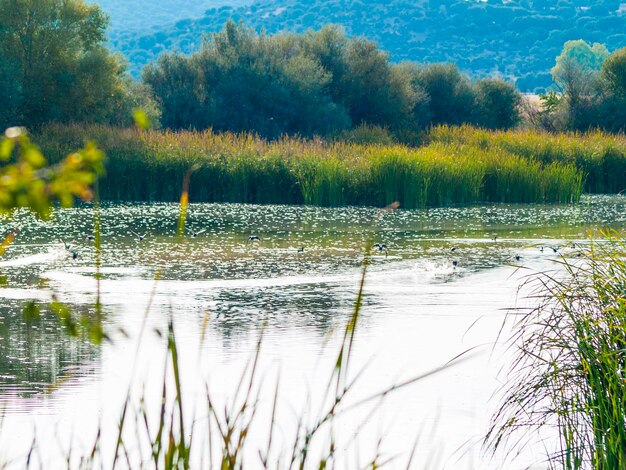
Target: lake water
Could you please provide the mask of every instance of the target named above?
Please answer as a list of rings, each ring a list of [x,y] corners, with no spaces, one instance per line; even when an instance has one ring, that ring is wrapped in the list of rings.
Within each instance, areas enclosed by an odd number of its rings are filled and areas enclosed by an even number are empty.
[[[488,457],[480,448],[511,356],[500,343],[509,329],[501,331],[507,309],[527,303],[517,291],[521,279],[532,272],[558,269],[556,261],[572,252],[571,242],[585,242],[603,227],[626,228],[626,196],[584,197],[582,204],[562,206],[496,205],[386,212],[364,208],[323,209],[307,207],[191,204],[186,225],[200,234],[177,242],[177,204],[104,205],[101,211],[102,235],[101,299],[105,312],[105,329],[111,339],[100,346],[68,337],[51,314],[29,324],[21,313],[27,301],[49,302],[52,296],[72,306],[75,312],[89,312],[96,298],[95,249],[86,236],[93,231],[93,208],[88,206],[58,211],[50,222],[41,222],[22,212],[4,224],[4,232],[19,226],[19,236],[0,262],[2,309],[0,313],[0,463],[22,469],[35,439],[35,450],[29,459],[34,468],[58,468],[72,443],[72,459],[89,453],[99,427],[103,428],[102,457],[107,466],[114,452],[117,425],[128,390],[135,404],[141,396],[153,416],[158,416],[166,354],[165,334],[169,317],[173,319],[179,349],[186,416],[204,430],[207,421],[205,386],[220,407],[229,401],[262,333],[258,424],[251,430],[247,460],[250,469],[260,466],[256,450],[265,447],[276,382],[280,389],[275,452],[286,451],[299,417],[313,421],[335,361],[345,325],[353,310],[367,244],[386,243],[389,252],[374,251],[366,278],[364,304],[354,347],[352,377],[361,374],[346,403],[353,403],[441,365],[470,349],[469,360],[344,414],[335,424],[339,468],[361,468],[379,452],[392,468],[405,468],[414,442],[420,436],[413,462],[415,468],[503,468],[505,456]],[[543,468],[544,443],[529,444],[506,468]],[[131,459],[141,459],[141,440],[129,423],[125,439]],[[77,260],[64,247],[62,240],[76,246]],[[249,235],[258,235],[260,242],[248,242]],[[140,242],[132,232],[147,236]]]

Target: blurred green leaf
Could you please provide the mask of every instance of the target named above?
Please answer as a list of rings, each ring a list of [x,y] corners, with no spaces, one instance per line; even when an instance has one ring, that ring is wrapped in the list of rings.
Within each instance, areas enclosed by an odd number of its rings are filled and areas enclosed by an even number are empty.
[[[15,146],[14,141],[11,139],[3,139],[0,143],[0,161],[8,161],[10,158],[12,153]]]
[[[133,118],[135,123],[139,128],[144,129],[148,129],[152,126],[149,118],[145,111],[139,108],[133,109]]]

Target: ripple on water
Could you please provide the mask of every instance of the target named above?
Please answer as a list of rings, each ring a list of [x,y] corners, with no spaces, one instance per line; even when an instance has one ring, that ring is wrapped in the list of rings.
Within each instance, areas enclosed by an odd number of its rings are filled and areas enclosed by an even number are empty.
[[[102,228],[101,293],[111,326],[138,326],[159,275],[154,302],[156,328],[169,313],[198,324],[209,311],[216,331],[224,338],[244,337],[268,324],[280,332],[305,330],[321,337],[342,322],[352,309],[366,245],[377,242],[388,245],[388,255],[374,251],[366,287],[365,307],[376,306],[377,312],[412,311],[416,308],[414,292],[421,292],[418,314],[439,302],[462,307],[471,290],[490,296],[481,284],[451,291],[450,284],[493,270],[530,263],[542,267],[573,250],[568,243],[586,240],[590,231],[606,225],[618,229],[626,228],[626,197],[592,196],[577,205],[555,206],[531,205],[490,205],[398,211],[382,214],[377,208],[330,208],[225,204],[190,204],[188,226],[204,233],[177,244],[176,231],[179,207],[175,204],[103,204],[101,214]],[[83,380],[97,374],[101,350],[85,341],[71,341],[47,312],[35,326],[24,321],[21,312],[26,300],[45,302],[54,296],[87,312],[95,297],[95,249],[87,237],[93,230],[93,207],[86,206],[57,211],[51,221],[41,222],[21,211],[4,229],[20,228],[18,237],[0,262],[0,273],[7,286],[0,289],[3,304],[0,313],[0,386],[3,404],[53,394],[58,386],[82,387]],[[74,260],[60,240],[77,245],[78,259]],[[558,254],[541,247],[564,246]],[[137,241],[133,232],[148,234],[144,241]],[[261,242],[248,242],[249,235],[259,235]]]

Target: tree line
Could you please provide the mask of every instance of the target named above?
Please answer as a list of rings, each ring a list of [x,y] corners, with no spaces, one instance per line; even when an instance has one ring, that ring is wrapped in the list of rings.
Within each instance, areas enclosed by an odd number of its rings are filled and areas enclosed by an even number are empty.
[[[272,34],[258,33],[241,23],[227,22],[222,31],[206,36],[198,50],[188,55],[169,51],[144,68],[140,82],[130,79],[124,57],[111,52],[106,45],[107,17],[98,6],[85,4],[83,0],[0,0],[0,128],[16,125],[35,127],[51,122],[81,122],[129,125],[133,108],[142,108],[155,124],[172,129],[213,129],[217,131],[252,132],[271,139],[285,134],[307,136],[351,136],[368,126],[385,129],[398,140],[413,142],[423,129],[440,124],[468,124],[489,129],[508,129],[524,122],[550,130],[583,130],[596,127],[621,132],[626,126],[626,48],[610,54],[603,45],[574,41],[567,42],[552,71],[556,91],[543,95],[541,107],[523,106],[525,101],[512,83],[494,77],[474,81],[450,63],[420,64],[413,62],[392,63],[388,54],[366,38],[347,36],[340,26],[331,25],[313,32]]]
[[[433,124],[454,124],[469,123],[491,128],[510,128],[518,121],[517,106],[521,97],[511,84],[498,79],[488,79],[472,82],[452,64],[436,64],[423,66],[413,63],[392,64],[387,54],[370,41],[362,38],[348,38],[340,27],[332,26],[300,35],[287,33],[267,36],[230,21],[222,32],[213,34],[204,41],[199,51],[188,56],[177,53],[166,53],[143,70],[143,80],[152,90],[161,107],[163,126],[170,128],[212,128],[219,131],[251,131],[267,137],[275,137],[283,134],[318,135],[334,134],[363,124],[384,127],[398,134],[412,133]]]
[[[339,26],[330,26],[303,34],[258,34],[241,24],[228,22],[222,31],[205,38],[200,50],[188,56],[175,52],[163,54],[156,63],[145,66],[141,82],[132,81],[126,73],[124,58],[106,49],[107,17],[97,5],[87,5],[81,0],[0,0],[0,96],[4,97],[0,111],[0,126],[23,125],[34,127],[50,122],[94,122],[126,125],[133,107],[141,107],[164,127],[175,129],[205,129],[254,132],[269,139],[287,134],[328,136],[337,134],[365,124],[387,128],[396,135],[408,136],[430,125],[442,123],[457,124],[468,123],[491,128],[509,128],[517,123],[520,96],[512,84],[494,78],[473,82],[452,64],[420,65],[413,63],[392,64],[387,53],[365,38],[349,38]]]

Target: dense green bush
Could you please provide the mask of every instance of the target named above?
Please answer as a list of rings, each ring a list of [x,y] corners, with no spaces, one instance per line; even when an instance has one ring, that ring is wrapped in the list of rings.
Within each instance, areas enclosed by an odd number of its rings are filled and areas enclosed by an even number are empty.
[[[2,105],[0,111],[0,129],[14,125],[27,125],[31,127],[52,121],[63,122],[73,121],[90,122],[124,122],[119,120],[122,115],[129,122],[133,103],[140,105],[155,112],[147,94],[135,94],[136,88],[124,74],[125,69],[120,57],[109,52],[105,45],[106,16],[98,6],[85,4],[82,0],[0,0],[0,92],[2,96]]]
[[[199,51],[187,56],[176,53],[163,54],[156,63],[148,65],[143,72],[144,82],[150,86],[162,109],[162,122],[167,127],[175,129],[213,129],[217,131],[254,132],[271,139],[285,135],[336,135],[347,129],[363,125],[385,127],[401,140],[410,140],[420,130],[432,124],[452,124],[469,123],[494,128],[509,128],[517,122],[519,94],[514,87],[499,80],[482,80],[474,84],[453,65],[439,64],[422,66],[412,63],[392,64],[387,54],[370,41],[361,38],[349,39],[338,26],[330,26],[301,35],[289,34],[266,35],[258,34],[242,25],[228,22],[223,31],[206,39]]]

